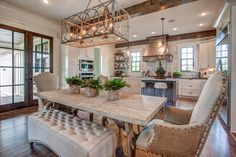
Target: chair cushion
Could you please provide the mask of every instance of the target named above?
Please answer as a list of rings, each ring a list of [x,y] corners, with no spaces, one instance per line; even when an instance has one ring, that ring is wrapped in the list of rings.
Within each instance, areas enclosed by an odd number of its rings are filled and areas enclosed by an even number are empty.
[[[49,110],[42,112],[38,112],[32,115],[28,119],[28,137],[29,141],[38,141],[49,146],[53,150],[60,156],[65,157],[96,157],[100,156],[105,157],[110,157],[114,156],[117,144],[116,141],[116,137],[114,132],[98,124],[83,120],[77,117],[73,116],[61,111],[55,110]]]
[[[221,72],[216,72],[208,79],[205,85],[197,102],[190,119],[190,124],[197,123],[203,124],[207,123],[214,109],[217,104],[217,102],[221,96],[221,95],[224,91],[224,83],[223,85],[224,74]]]

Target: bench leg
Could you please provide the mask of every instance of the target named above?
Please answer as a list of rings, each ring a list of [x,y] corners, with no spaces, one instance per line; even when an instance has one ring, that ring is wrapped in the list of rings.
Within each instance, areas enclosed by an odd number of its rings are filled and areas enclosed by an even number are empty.
[[[29,142],[30,148],[33,149],[33,142]]]

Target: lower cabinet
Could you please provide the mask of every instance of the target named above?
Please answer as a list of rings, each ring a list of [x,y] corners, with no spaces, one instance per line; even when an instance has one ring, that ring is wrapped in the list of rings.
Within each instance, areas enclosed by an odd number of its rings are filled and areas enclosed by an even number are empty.
[[[200,95],[206,81],[205,79],[180,79],[179,81],[178,92],[178,96],[181,97],[189,97],[198,98]]]

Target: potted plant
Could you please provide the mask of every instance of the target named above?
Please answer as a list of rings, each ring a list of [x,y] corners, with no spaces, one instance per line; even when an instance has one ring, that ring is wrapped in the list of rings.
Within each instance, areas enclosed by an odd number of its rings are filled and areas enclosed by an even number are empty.
[[[99,95],[99,90],[103,89],[102,82],[101,83],[100,79],[87,79],[89,80],[85,80],[83,83],[83,87],[85,88],[85,95],[89,97],[94,97]]]
[[[177,71],[173,73],[173,78],[180,78],[182,76],[181,72]]]
[[[80,87],[82,84],[82,80],[77,76],[71,76],[73,77],[66,78],[66,82],[70,87],[70,93],[73,94],[79,94],[80,92]]]
[[[110,100],[111,101],[120,99],[120,89],[124,88],[125,87],[130,87],[130,86],[127,82],[122,80],[123,79],[115,79],[107,81],[106,82],[104,85],[105,90],[109,91],[108,92],[108,95],[107,100]]]
[[[158,67],[156,72],[157,76],[155,76],[159,79],[165,79],[165,74],[166,72],[160,60],[159,65],[159,67]]]

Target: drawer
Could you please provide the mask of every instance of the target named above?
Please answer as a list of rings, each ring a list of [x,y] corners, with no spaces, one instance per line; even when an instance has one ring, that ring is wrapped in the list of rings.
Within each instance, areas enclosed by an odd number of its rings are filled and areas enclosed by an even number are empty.
[[[195,89],[200,90],[202,87],[202,83],[200,82],[183,82],[182,84],[182,88],[185,89]]]
[[[181,94],[181,95],[186,96],[188,96],[199,97],[201,93],[201,90],[185,89],[182,89]]]

